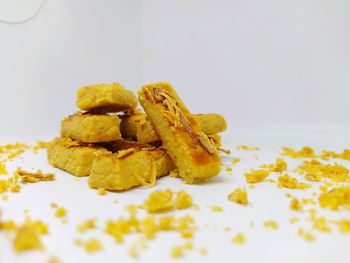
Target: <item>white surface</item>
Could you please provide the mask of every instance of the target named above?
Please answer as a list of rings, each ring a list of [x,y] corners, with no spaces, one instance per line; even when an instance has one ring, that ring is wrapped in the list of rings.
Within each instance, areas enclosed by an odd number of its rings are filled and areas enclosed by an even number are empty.
[[[1,93],[0,116],[2,123],[11,123],[11,125],[1,125],[0,136],[28,134],[46,134],[58,131],[58,123],[63,117],[76,111],[74,104],[76,89],[81,85],[102,82],[119,81],[135,91],[144,83],[163,80],[172,82],[193,112],[222,112],[234,124],[241,122],[260,122],[283,121],[331,123],[350,123],[350,87],[350,10],[350,2],[346,0],[264,0],[175,0],[103,0],[49,0],[36,18],[25,24],[15,25],[0,24],[1,43],[0,48],[0,89]]]
[[[196,218],[199,230],[195,235],[194,242],[195,250],[188,252],[181,262],[233,262],[291,262],[347,262],[350,235],[341,235],[335,227],[331,235],[314,231],[316,238],[315,242],[307,243],[295,234],[299,226],[310,230],[310,222],[303,219],[309,217],[307,212],[300,214],[289,210],[289,200],[285,195],[286,191],[297,197],[311,197],[311,192],[318,191],[317,182],[312,189],[306,191],[279,189],[275,185],[265,182],[256,184],[255,189],[247,188],[249,195],[249,207],[243,207],[229,202],[226,197],[229,192],[238,187],[247,187],[242,172],[249,168],[257,168],[260,164],[274,162],[280,151],[280,146],[289,145],[295,147],[310,145],[319,150],[325,149],[340,150],[350,147],[349,127],[331,127],[319,126],[307,127],[287,124],[283,126],[276,125],[271,133],[269,128],[258,130],[257,126],[230,130],[225,135],[225,147],[234,150],[232,156],[241,158],[241,162],[233,166],[233,176],[227,174],[224,169],[220,175],[212,180],[200,185],[184,185],[181,180],[168,177],[160,179],[154,188],[146,189],[140,188],[121,193],[110,193],[105,196],[98,196],[96,191],[89,189],[86,183],[86,178],[76,178],[48,166],[44,151],[37,155],[25,154],[23,160],[12,165],[14,167],[20,163],[25,167],[57,172],[57,180],[52,182],[24,185],[20,194],[10,194],[8,202],[0,201],[0,205],[4,218],[15,218],[17,222],[24,218],[24,209],[28,209],[33,219],[42,219],[50,224],[50,235],[43,239],[46,247],[46,253],[34,252],[18,256],[14,254],[10,242],[0,234],[0,262],[46,262],[50,256],[54,255],[66,262],[138,262],[127,255],[129,246],[137,236],[128,237],[123,245],[117,244],[108,236],[102,233],[106,218],[116,218],[125,213],[122,208],[128,204],[138,204],[145,200],[149,192],[158,189],[186,190],[193,196],[194,200],[200,207],[199,212],[192,209],[175,212],[176,215],[189,214]],[[141,253],[140,261],[151,262],[180,262],[169,258],[171,246],[184,243],[177,234],[165,233],[158,236],[149,243],[149,248]],[[96,237],[103,241],[104,250],[95,254],[88,254],[74,245],[74,239],[80,236],[75,229],[76,225],[91,217],[98,217],[98,230],[82,235],[81,238]],[[68,224],[63,224],[53,216],[54,211],[50,206],[50,202],[56,202],[69,210]],[[325,210],[318,209],[320,215],[324,215],[328,218],[349,218],[349,212],[340,211],[336,213]],[[230,240],[240,230],[247,236],[247,243],[242,246],[233,245]],[[257,152],[234,151],[236,144],[256,145],[262,148]],[[277,230],[270,230],[263,227],[262,223],[270,218],[276,220],[281,227]],[[220,205],[224,207],[224,213],[215,213],[210,210],[210,205]],[[200,256],[197,249],[202,246],[208,247],[208,256]],[[302,161],[286,158],[291,170]],[[289,218],[296,215],[302,220],[294,225],[288,223]],[[1,138],[0,143],[13,142],[17,138]],[[232,157],[223,157],[224,165],[231,165]],[[350,161],[335,160],[349,168]],[[230,226],[233,231],[227,232],[223,231],[226,226]],[[255,222],[256,228],[250,228],[249,222]],[[30,142],[33,138],[22,138],[25,142]],[[295,175],[300,181],[304,181],[301,176]],[[120,203],[112,203],[116,198]],[[277,178],[276,174],[270,178]],[[258,156],[258,160],[252,155]]]

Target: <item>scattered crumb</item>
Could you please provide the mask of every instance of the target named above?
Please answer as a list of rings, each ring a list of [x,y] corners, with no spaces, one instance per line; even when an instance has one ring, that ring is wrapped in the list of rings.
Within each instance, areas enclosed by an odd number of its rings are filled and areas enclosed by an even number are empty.
[[[232,160],[232,164],[235,164],[240,162],[240,158],[233,158]]]
[[[274,170],[272,171],[281,173],[285,171],[286,171],[288,166],[285,160],[281,158],[277,158],[275,164]]]
[[[7,169],[6,171],[6,166],[5,162],[0,162],[0,175],[4,175],[8,174]]]
[[[342,220],[340,220],[335,223],[339,226],[339,228],[340,232],[344,234],[346,234],[350,233],[350,220],[344,219]]]
[[[175,258],[183,257],[185,252],[185,251],[192,250],[193,248],[193,244],[190,242],[186,242],[185,244],[177,246],[174,246],[171,251],[171,256]]]
[[[322,232],[331,232],[331,229],[328,224],[326,218],[322,217],[318,218],[313,221],[313,228]]]
[[[175,207],[178,209],[184,209],[190,207],[192,204],[193,199],[191,195],[184,191],[179,191],[176,195],[175,203]]]
[[[297,168],[297,172],[298,172],[304,175],[305,179],[312,181],[318,182],[325,178],[331,180],[335,182],[350,182],[350,176],[349,171],[346,167],[336,163],[332,164],[323,164],[319,161],[314,159],[309,161],[305,161]]]
[[[276,221],[272,220],[268,220],[264,222],[264,226],[267,228],[276,229],[278,229],[278,223]]]
[[[88,230],[94,229],[96,226],[96,221],[98,221],[94,218],[87,220],[81,224],[77,226],[77,231],[81,233],[85,233]]]
[[[102,249],[102,245],[100,241],[98,239],[94,238],[91,239],[85,242],[84,247],[85,251],[89,253],[92,253],[98,251]]]
[[[292,224],[293,224],[299,221],[299,218],[297,217],[292,217],[289,219],[289,223]]]
[[[160,190],[154,191],[150,193],[148,199],[144,202],[143,206],[148,212],[153,213],[163,212],[173,210],[174,208],[179,209],[183,209],[188,208],[192,206],[192,202],[193,200],[191,195],[184,191],[180,191],[176,193],[175,200],[173,199],[175,194],[174,192],[169,189],[165,190]]]
[[[57,209],[55,213],[55,217],[60,218],[62,218],[66,216],[68,212],[64,207],[61,207],[57,208]]]
[[[292,149],[294,148],[286,147],[282,147],[283,153],[282,151],[282,155],[288,156],[294,158],[315,158],[316,156],[313,149],[309,146],[305,146],[303,147],[299,151]]]
[[[60,263],[61,262],[60,259],[54,256],[52,257],[50,257],[48,261],[48,263]]]
[[[318,198],[319,203],[322,208],[328,208],[332,210],[338,210],[340,206],[341,207],[346,208],[344,209],[350,210],[350,186],[342,186],[331,189],[330,191],[321,193]]]
[[[169,189],[165,190],[160,190],[154,191],[150,193],[148,199],[144,202],[144,206],[147,211],[151,213],[164,212],[162,211],[172,210],[174,206],[172,198],[173,198],[173,192]]]
[[[214,212],[223,212],[224,211],[222,207],[221,206],[213,205],[212,207],[211,205],[211,210]]]
[[[278,177],[278,186],[287,188],[292,189],[298,189],[302,190],[311,187],[311,185],[298,182],[296,178],[293,177],[288,175],[289,174],[285,174]]]
[[[292,198],[290,202],[290,209],[296,211],[302,211],[303,209],[303,207],[301,203],[298,199],[294,198]]]
[[[41,170],[39,170],[36,172],[29,172],[25,171],[20,168],[18,168],[15,172],[15,174],[19,174],[18,175],[24,183],[35,183],[41,181],[50,181],[55,180],[55,175],[51,173],[44,174]]]
[[[297,233],[299,237],[300,236],[301,237],[306,241],[310,242],[315,240],[315,237],[311,231],[305,231],[301,228],[299,228]]]
[[[232,242],[240,245],[245,243],[246,241],[246,239],[243,233],[239,232],[239,233],[235,235],[232,239]]]
[[[239,151],[239,150],[252,151],[259,151],[260,149],[259,147],[255,146],[239,145],[235,148]]]
[[[248,196],[246,190],[238,188],[236,189],[228,195],[228,199],[233,202],[238,203],[236,204],[247,205],[248,203]]]
[[[253,183],[257,183],[262,181],[269,176],[270,173],[268,171],[264,170],[256,170],[252,169],[249,173],[245,173],[246,182],[251,184]]]
[[[23,225],[20,226],[15,229],[16,233],[13,242],[14,249],[18,252],[26,251],[31,250],[37,249],[41,250],[45,249],[40,239],[41,235],[44,235],[48,233],[48,228],[46,224],[40,220],[34,221],[31,220],[30,217],[27,217]],[[14,226],[13,224],[12,227]]]

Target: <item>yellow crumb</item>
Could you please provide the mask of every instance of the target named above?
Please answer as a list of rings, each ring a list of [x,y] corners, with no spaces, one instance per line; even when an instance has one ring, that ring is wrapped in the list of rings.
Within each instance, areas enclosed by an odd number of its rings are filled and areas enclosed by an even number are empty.
[[[307,180],[320,182],[322,178],[330,179],[335,182],[350,182],[350,176],[349,169],[337,163],[331,164],[324,164],[317,160],[314,159],[309,161],[305,161],[297,168],[297,172],[298,172],[304,175]]]
[[[260,149],[259,147],[255,146],[239,145],[235,148],[238,150],[254,151],[259,151]]]
[[[329,208],[332,210],[338,210],[339,207],[343,207],[348,210],[350,210],[350,186],[339,186],[341,187],[334,188],[327,192],[324,192],[319,195],[318,199],[319,203],[322,208]]]
[[[179,191],[176,195],[175,203],[175,207],[178,209],[182,209],[190,207],[192,204],[193,199],[191,195],[184,191]]]
[[[249,173],[244,173],[247,183],[255,183],[263,181],[264,179],[268,177],[270,173],[268,171],[264,170],[256,170],[252,169]]]
[[[296,178],[293,177],[288,175],[289,174],[285,174],[278,177],[278,185],[281,187],[283,187],[291,189],[300,189],[302,190],[311,187],[311,185],[298,182]]]
[[[246,239],[243,233],[239,232],[239,233],[235,235],[232,239],[232,242],[240,245],[245,243],[246,241]]]
[[[240,162],[240,158],[233,158],[232,161],[233,164],[239,163]]]
[[[276,229],[278,229],[278,223],[276,221],[272,220],[268,220],[264,222],[264,226],[267,228]]]
[[[50,257],[48,261],[48,263],[60,263],[61,262],[59,258],[55,257]]]
[[[13,192],[19,192],[21,188],[21,186],[17,183],[18,179],[19,178],[15,175],[12,176],[14,177],[9,177],[6,179],[4,179],[0,180],[0,194],[3,193],[10,191]],[[2,195],[3,199],[6,200],[7,200],[7,195]]]
[[[81,233],[83,233],[87,231],[88,230],[94,229],[96,226],[96,219],[94,218],[87,220],[81,224],[77,226],[77,231]]]
[[[340,232],[346,234],[346,233],[350,233],[350,220],[344,219],[342,220],[340,220],[336,222],[338,224]]]
[[[288,166],[285,160],[281,158],[277,158],[276,161],[275,165],[274,172],[281,172],[279,173],[286,171]]]
[[[58,204],[56,202],[52,202],[50,206],[53,208],[58,208]]]
[[[98,188],[97,192],[99,196],[100,194],[102,196],[107,194],[108,193],[105,189],[101,188]]]
[[[85,251],[91,253],[98,251],[102,249],[102,245],[100,241],[98,239],[94,238],[91,239],[85,242],[84,247]]]
[[[20,192],[21,186],[19,184],[15,183],[13,184],[11,184],[10,187],[10,191],[13,192]]]
[[[173,231],[177,232],[184,238],[192,238],[196,228],[195,222],[193,218],[189,216],[180,217],[168,216],[163,216],[158,218],[154,215],[148,216],[140,220],[134,213],[130,213],[130,218],[124,218],[122,217],[116,220],[108,220],[105,227],[104,232],[110,235],[114,238],[116,242],[121,243],[124,241],[124,236],[133,233],[138,233],[143,237],[147,239],[153,239],[158,232],[165,231]]]
[[[66,216],[68,212],[65,208],[61,207],[60,207],[56,210],[55,215],[55,217],[60,218],[64,217]]]
[[[282,151],[282,155],[288,156],[294,158],[313,158],[317,157],[315,154],[313,149],[309,146],[304,146],[303,148],[298,151],[297,151],[292,148],[288,147],[282,147],[283,153]]]
[[[176,194],[169,189],[165,190],[160,190],[154,191],[150,193],[148,199],[144,201],[143,207],[150,213],[155,213],[168,211],[174,209],[174,208],[179,209],[184,209],[192,206],[192,202],[193,200],[191,195],[184,191],[180,191],[176,193]],[[174,197],[175,195],[175,200],[173,199]]]
[[[14,144],[0,145],[0,154],[5,155],[7,159],[13,159],[19,156],[23,153],[30,148],[30,146],[22,143],[16,143]]]
[[[158,190],[151,193],[150,194],[148,198],[144,203],[144,206],[147,211],[151,213],[154,213],[166,211],[173,209],[174,206],[172,198],[173,198],[173,192],[169,189],[165,190]]]
[[[306,241],[309,241],[310,242],[315,240],[315,235],[314,237],[313,233],[308,231],[309,232],[305,232],[303,238],[304,236],[304,240]]]
[[[289,223],[292,224],[293,224],[299,221],[299,218],[297,217],[292,217],[289,219]]]
[[[17,228],[16,229],[15,237],[13,243],[13,245],[16,251],[19,252],[36,249],[43,249],[44,247],[40,239],[40,235],[43,235],[48,233],[48,229],[47,225],[43,222],[39,220],[37,221],[33,221],[28,217],[25,221],[25,223]]]
[[[41,170],[39,170],[36,172],[29,172],[25,171],[20,168],[17,168],[16,172],[15,170],[15,174],[16,174],[21,178],[22,182],[27,183],[35,183],[41,181],[50,181],[55,180],[55,175],[51,173],[44,174]]]
[[[350,160],[350,149],[344,149],[343,152],[339,153],[337,153],[333,151],[326,151],[326,150],[321,154],[320,158],[327,160],[330,158],[337,158],[346,160]]]
[[[16,236],[13,242],[14,247],[17,252],[20,252],[28,250],[37,249],[43,249],[43,245],[42,244],[38,233],[34,229],[29,226],[24,225],[17,230]]]
[[[174,246],[171,251],[171,255],[172,257],[177,258],[184,256],[185,251],[188,250],[192,250],[193,248],[193,244],[189,242],[186,242],[185,244],[177,246]]]
[[[233,202],[238,203],[236,204],[247,205],[248,203],[248,196],[246,190],[238,188],[236,189],[228,195],[228,199]]]
[[[15,231],[17,229],[17,225],[16,224],[13,220],[8,220],[6,221],[0,221],[0,230],[11,231]]]
[[[232,167],[227,167],[225,168],[227,172],[232,172]]]
[[[224,211],[222,207],[221,206],[213,205],[212,207],[211,205],[211,210],[214,212],[223,212]]]
[[[0,175],[4,175],[8,174],[7,169],[6,171],[6,166],[5,162],[0,162]]]
[[[325,232],[331,232],[331,229],[328,224],[326,218],[322,217],[315,219],[313,223],[313,228],[314,228],[320,231]]]
[[[139,257],[139,253],[140,249],[146,249],[147,247],[146,239],[144,238],[138,238],[135,242],[134,241],[130,247],[129,251],[129,255],[134,258],[138,258]]]
[[[301,203],[298,199],[294,198],[292,198],[290,202],[290,209],[296,211],[302,211],[303,209],[303,207]]]
[[[315,237],[312,232],[308,231],[305,231],[301,228],[299,228],[297,234],[301,237],[306,241],[310,242],[315,240]]]

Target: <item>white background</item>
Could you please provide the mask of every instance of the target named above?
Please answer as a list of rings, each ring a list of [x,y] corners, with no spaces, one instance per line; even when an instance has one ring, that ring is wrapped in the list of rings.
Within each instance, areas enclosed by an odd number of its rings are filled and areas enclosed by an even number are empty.
[[[118,81],[135,91],[144,83],[167,80],[173,84],[193,112],[222,112],[232,124],[251,123],[269,124],[285,122],[350,124],[350,2],[345,0],[264,0],[179,0],[175,1],[165,0],[86,0],[48,0],[36,17],[27,23],[15,25],[0,23],[0,88],[1,92],[0,111],[0,136],[57,133],[60,119],[76,111],[75,102],[76,89],[84,84]],[[9,14],[0,3],[0,15]],[[23,0],[17,0],[21,5],[23,10]],[[38,0],[32,2],[38,4]]]
[[[27,169],[42,169],[46,172],[55,171],[58,179],[51,183],[24,185],[20,194],[10,194],[8,201],[0,203],[5,219],[14,218],[19,223],[23,218],[23,210],[28,208],[33,219],[41,218],[50,225],[50,236],[44,237],[45,253],[33,252],[18,255],[13,252],[11,243],[4,235],[0,236],[0,262],[46,262],[50,256],[57,256],[64,262],[127,262],[130,240],[119,246],[102,233],[106,218],[116,218],[123,213],[124,205],[141,203],[152,190],[169,188],[188,191],[202,208],[198,211],[188,211],[197,219],[200,229],[194,241],[196,248],[184,258],[185,262],[234,262],[344,262],[348,260],[349,235],[340,235],[336,229],[332,234],[316,233],[316,241],[309,244],[296,235],[298,227],[311,228],[307,213],[300,213],[300,224],[290,225],[287,220],[296,213],[290,210],[286,191],[266,182],[257,185],[255,190],[248,189],[250,202],[247,208],[230,203],[225,197],[236,187],[248,187],[242,175],[247,168],[257,168],[260,164],[273,162],[280,152],[280,146],[287,145],[298,147],[308,144],[318,149],[330,149],[339,151],[350,146],[350,35],[350,2],[343,0],[259,0],[99,0],[48,0],[36,17],[27,23],[13,24],[0,23],[0,144],[9,143],[15,140],[6,136],[35,135],[35,139],[50,139],[54,135],[44,136],[39,134],[58,134],[60,119],[76,111],[75,102],[76,89],[84,84],[118,81],[136,92],[143,83],[166,80],[173,84],[193,112],[220,112],[227,118],[230,131],[225,134],[225,147],[234,150],[237,144],[251,144],[261,146],[261,152],[233,152],[232,156],[223,159],[224,165],[233,167],[233,177],[224,171],[211,181],[198,186],[184,185],[181,180],[167,177],[159,180],[154,188],[146,189],[139,188],[126,193],[111,193],[102,197],[87,187],[86,178],[75,178],[49,166],[44,150],[37,155],[25,154],[23,158],[9,163],[10,173],[19,165]],[[99,217],[98,229],[83,238],[96,237],[103,242],[104,252],[91,255],[73,245],[73,240],[78,237],[74,227],[89,217]],[[168,262],[170,248],[183,242],[175,235],[163,235],[152,242],[141,258],[149,262]],[[0,19],[32,15],[34,9],[28,4],[29,0],[0,0]],[[69,210],[67,225],[62,225],[53,215],[54,211],[49,206],[53,200]],[[234,246],[229,240],[240,230],[247,236],[247,243],[243,247]],[[278,220],[280,227],[276,232],[265,228],[261,225],[268,219]],[[323,209],[319,215],[348,219],[348,211],[334,213]],[[315,182],[313,189],[291,192],[298,198],[309,197],[319,186]],[[209,253],[206,257],[200,256],[197,250],[202,245],[208,247]],[[224,206],[224,213],[212,213],[210,205]],[[288,160],[291,172],[301,160]],[[241,158],[241,163],[232,165],[231,161],[233,156]],[[17,137],[27,142],[34,141],[32,137]],[[233,231],[225,232],[223,228],[230,225]],[[40,6],[40,0],[32,0],[35,6]],[[338,161],[349,168],[349,161]],[[249,227],[250,222],[255,222],[256,228]],[[17,7],[9,2],[21,4]]]

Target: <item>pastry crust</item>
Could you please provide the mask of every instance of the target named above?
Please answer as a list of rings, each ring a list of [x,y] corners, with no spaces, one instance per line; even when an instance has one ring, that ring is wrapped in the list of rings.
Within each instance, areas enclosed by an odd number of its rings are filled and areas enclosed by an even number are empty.
[[[66,118],[61,122],[61,136],[71,138],[80,142],[87,143],[93,143],[113,141],[117,140],[121,138],[121,136],[119,128],[120,124],[120,120],[117,115],[101,114],[88,114],[79,112]]]
[[[137,106],[137,101],[136,97],[133,92],[126,89],[119,83],[114,83],[110,84],[99,84],[82,87],[78,91],[76,104],[82,110],[98,110],[106,112],[114,112],[131,110]]]
[[[162,82],[143,86],[139,92],[139,100],[152,124],[162,141],[164,146],[178,169],[180,176],[184,179],[186,183],[195,183],[217,175],[221,169],[221,160],[215,145],[204,133],[201,129],[199,123],[194,119],[192,115],[173,89],[169,83]]]
[[[102,147],[88,145],[84,146],[68,138],[57,138],[50,142],[47,148],[47,154],[49,162],[53,167],[56,167],[68,172],[69,173],[76,176],[88,176],[90,173],[91,167],[94,160],[98,155],[109,153],[109,151]]]
[[[126,190],[140,185],[151,186],[155,183],[156,178],[166,175],[175,167],[171,159],[168,155],[165,149],[129,149],[120,151],[118,154],[107,154],[98,156],[93,163],[90,176],[88,180],[89,186],[96,189],[101,188],[108,190],[113,190],[117,191]]]
[[[139,143],[143,143],[143,144],[155,142],[160,140],[160,139],[151,122],[147,119],[146,115],[142,114],[137,114],[135,115],[127,115],[121,116],[121,120],[120,129],[123,137],[136,139]],[[213,113],[209,114],[193,114],[193,118],[198,122],[202,130],[205,134],[210,135],[218,133],[225,131],[227,127],[225,119],[222,115]]]

